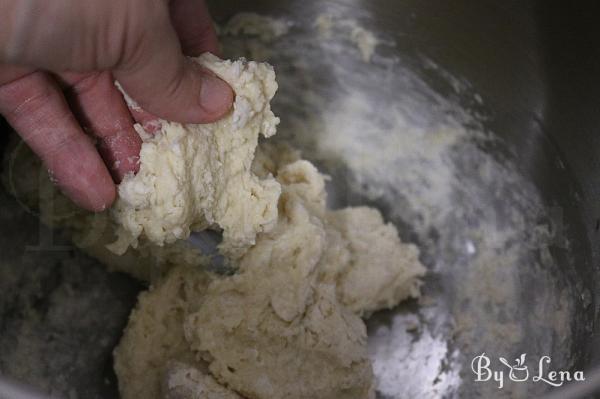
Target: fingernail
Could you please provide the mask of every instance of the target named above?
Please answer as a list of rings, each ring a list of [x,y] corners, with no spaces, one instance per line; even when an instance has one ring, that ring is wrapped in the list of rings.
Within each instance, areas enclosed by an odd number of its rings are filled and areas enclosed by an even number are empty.
[[[207,75],[206,76],[201,87],[200,98],[200,104],[204,110],[216,117],[221,116],[228,112],[232,105],[233,99],[233,92],[230,86],[226,82],[215,76]]]

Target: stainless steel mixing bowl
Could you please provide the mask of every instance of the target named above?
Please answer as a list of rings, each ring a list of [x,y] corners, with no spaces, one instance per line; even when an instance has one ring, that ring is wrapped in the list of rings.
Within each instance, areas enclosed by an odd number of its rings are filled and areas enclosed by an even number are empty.
[[[339,0],[341,1],[215,1],[210,4],[215,18],[223,22],[239,11],[252,11],[292,21],[289,34],[269,44],[266,56],[275,65],[281,86],[274,108],[282,118],[281,135],[304,148],[305,154],[342,183],[330,187],[334,205],[366,203],[377,206],[398,226],[404,239],[418,243],[430,272],[424,287],[425,299],[374,315],[369,322],[370,347],[382,397],[584,397],[600,391],[598,325],[598,241],[600,234],[600,134],[600,34],[594,2],[524,1]],[[111,275],[42,226],[13,199],[1,191],[2,244],[0,248],[0,370],[11,377],[58,394],[88,398],[117,396],[110,356],[140,286],[125,276]],[[348,40],[333,44],[317,32],[315,21],[321,14],[352,21],[376,35],[380,42],[370,63],[363,62]],[[512,382],[499,358],[515,359],[525,352],[530,373],[537,373],[540,358],[550,356],[553,370],[583,371],[586,380],[556,388],[542,381]],[[363,133],[372,139],[382,134],[402,136],[387,153],[389,140],[356,150],[345,145],[333,129],[344,129],[355,139]],[[485,352],[491,359],[490,369],[506,371],[505,384],[500,390],[495,381],[476,381],[473,359]],[[363,115],[375,128],[348,117],[329,125],[326,117],[311,123],[313,115],[342,109]],[[356,159],[375,169],[372,152],[380,153],[391,179],[379,179],[357,167]],[[323,139],[309,129],[316,126],[329,130],[326,154],[336,162],[320,157]],[[456,137],[439,127],[447,125],[476,133]],[[396,130],[388,120],[391,110],[401,113],[402,128]],[[434,157],[430,155],[448,136],[454,141]],[[394,196],[364,194],[388,190],[395,181]],[[341,100],[361,93],[353,108]]]

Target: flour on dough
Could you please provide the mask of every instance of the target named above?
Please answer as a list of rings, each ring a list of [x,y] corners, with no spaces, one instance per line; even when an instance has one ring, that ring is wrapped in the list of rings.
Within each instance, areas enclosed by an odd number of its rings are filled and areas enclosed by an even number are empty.
[[[114,252],[121,255],[130,246],[136,247],[141,239],[160,246],[187,238],[191,231],[212,228],[223,229],[222,253],[234,258],[241,255],[246,248],[254,244],[256,234],[271,229],[277,218],[276,204],[281,189],[272,177],[259,178],[250,171],[259,134],[268,137],[274,134],[279,121],[271,111],[269,102],[277,89],[273,69],[268,64],[242,61],[223,61],[208,53],[194,60],[229,83],[237,94],[231,114],[219,121],[209,124],[183,124],[159,120],[159,131],[151,135],[145,132],[140,125],[135,126],[143,140],[140,157],[140,171],[135,175],[126,176],[119,186],[119,197],[111,211],[117,225],[118,240],[108,247]]]

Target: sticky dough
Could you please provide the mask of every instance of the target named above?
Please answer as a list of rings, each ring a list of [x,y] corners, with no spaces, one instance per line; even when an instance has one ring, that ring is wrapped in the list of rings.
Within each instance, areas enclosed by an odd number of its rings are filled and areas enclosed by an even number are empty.
[[[327,210],[324,177],[312,164],[280,148],[266,145],[259,150],[255,169],[260,174],[273,174],[282,187],[277,225],[269,232],[260,234],[255,245],[240,258],[238,274],[224,278],[208,278],[196,269],[187,267],[176,268],[153,290],[144,294],[115,353],[116,369],[124,399],[140,397],[160,397],[160,381],[173,374],[166,365],[173,362],[186,362],[196,375],[207,374],[223,385],[247,398],[368,398],[374,396],[373,375],[366,349],[366,328],[360,316],[378,309],[393,306],[406,297],[418,295],[419,277],[424,271],[417,258],[418,252],[414,246],[401,243],[393,226],[384,223],[378,211],[366,207],[348,208],[336,211]],[[165,352],[154,351],[160,341]]]
[[[140,157],[140,166],[138,174],[127,176],[119,186],[119,197],[111,211],[118,227],[118,240],[108,248],[121,255],[131,246],[136,247],[140,238],[160,246],[187,238],[192,230],[200,230],[210,227],[221,229],[223,233],[222,252],[236,258],[255,241],[256,234],[271,229],[277,218],[277,200],[281,187],[270,177],[259,179],[250,169],[259,134],[268,137],[274,134],[279,119],[272,113],[269,103],[277,88],[272,67],[264,63],[237,61],[223,61],[210,54],[205,54],[195,60],[231,84],[236,94],[232,114],[215,123],[186,125],[162,120],[158,122],[159,132],[150,135],[139,125],[135,125],[143,140]]]

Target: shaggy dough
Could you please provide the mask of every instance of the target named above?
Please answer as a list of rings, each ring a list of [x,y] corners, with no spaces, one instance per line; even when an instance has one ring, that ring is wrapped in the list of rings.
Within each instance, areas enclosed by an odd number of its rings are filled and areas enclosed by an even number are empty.
[[[402,244],[398,237],[397,229],[392,224],[385,224],[378,210],[366,207],[354,207],[328,213],[326,220],[340,233],[344,250],[349,252],[350,262],[340,267],[340,253],[334,250],[330,264],[340,269],[335,277],[337,281],[337,294],[343,304],[354,312],[362,316],[367,316],[378,309],[391,308],[408,297],[417,297],[419,293],[419,281],[415,278],[424,272],[418,261],[419,252],[416,246]]]
[[[207,365],[203,362],[196,360],[184,338],[183,323],[192,308],[197,307],[204,291],[213,277],[197,267],[181,266],[176,268],[164,279],[149,290],[140,295],[137,307],[130,316],[128,327],[114,356],[114,367],[119,379],[119,388],[122,398],[203,399],[240,399],[236,393],[220,385],[208,373]]]
[[[201,354],[209,363],[209,368],[215,378],[247,398],[367,398],[372,388],[372,372],[366,349],[366,330],[362,320],[341,305],[335,295],[335,284],[323,284],[319,279],[320,262],[328,248],[327,230],[322,221],[315,213],[324,208],[324,181],[314,167],[306,161],[300,160],[282,167],[276,177],[284,185],[280,203],[281,216],[277,225],[271,232],[261,235],[257,243],[240,261],[240,274],[209,284],[201,307],[186,320],[184,329],[191,348]]]
[[[425,271],[417,259],[418,251],[414,246],[401,243],[393,226],[384,224],[378,211],[362,207],[333,211],[327,210],[324,176],[309,162],[299,159],[297,153],[266,144],[258,150],[254,168],[257,175],[274,175],[282,188],[277,225],[270,231],[259,235],[256,244],[240,258],[238,274],[223,278],[206,278],[195,268],[184,267],[173,270],[157,288],[143,295],[131,318],[123,339],[115,353],[116,369],[124,399],[152,396],[158,390],[156,381],[165,378],[165,365],[175,361],[191,364],[189,371],[199,382],[208,371],[219,383],[248,398],[368,398],[374,395],[373,375],[366,348],[366,328],[359,316],[381,308],[393,306],[409,296],[418,295],[419,277]],[[156,316],[160,309],[171,309],[175,317]],[[153,351],[158,342],[165,342],[166,351]]]
[[[357,266],[358,258],[349,249],[351,243],[336,226],[328,225],[323,176],[308,161],[299,160],[280,166],[276,175],[283,188],[279,206],[281,214],[277,226],[270,232],[261,235],[257,242],[240,261],[240,273],[230,278],[214,281],[207,289],[204,301],[198,310],[185,320],[185,334],[192,348],[203,356],[216,379],[248,398],[364,398],[373,396],[374,391],[372,369],[366,352],[366,328],[359,315],[365,310],[357,307],[354,313],[336,293],[340,278],[351,268],[362,268],[363,273],[383,279],[387,276],[379,271],[405,266],[392,257],[393,249],[380,246],[367,250],[367,256],[378,250],[383,250],[384,264],[366,263]],[[417,284],[416,276],[423,272],[415,257],[407,274],[411,274],[410,284]],[[362,209],[348,208],[346,214],[361,213]],[[375,219],[371,223],[382,223],[379,214],[374,212]],[[385,294],[374,290],[370,295]]]
[[[228,82],[236,92],[232,113],[216,123],[199,125],[178,123],[159,120],[159,131],[151,135],[145,132],[140,125],[135,126],[143,139],[140,157],[140,170],[136,175],[128,175],[119,186],[119,197],[112,209],[118,228],[118,240],[108,248],[120,255],[130,246],[137,247],[140,237],[160,246],[188,238],[190,231],[216,227],[223,229],[222,253],[234,258],[240,256],[255,240],[256,234],[271,229],[277,218],[277,199],[281,189],[272,177],[259,178],[250,171],[259,134],[268,137],[274,134],[279,120],[271,111],[269,102],[277,89],[274,72],[269,64],[243,61],[223,61],[208,53],[194,60]]]
[[[183,327],[184,320],[194,302],[202,298],[197,294],[204,291],[209,283],[210,277],[200,269],[181,266],[172,270],[167,277],[139,296],[137,307],[131,313],[128,326],[114,355],[114,367],[119,379],[119,390],[123,398],[161,398],[161,382],[166,374],[167,361],[179,361],[198,366],[184,338]]]

